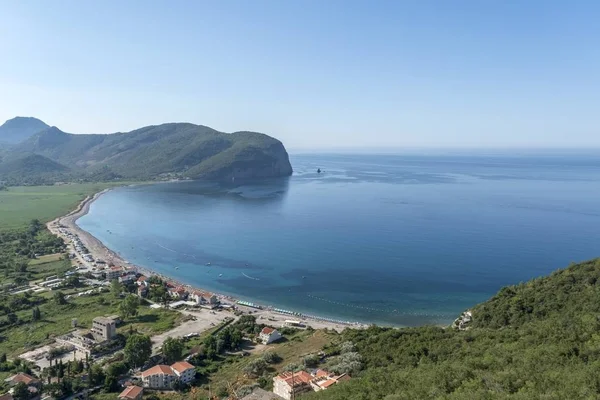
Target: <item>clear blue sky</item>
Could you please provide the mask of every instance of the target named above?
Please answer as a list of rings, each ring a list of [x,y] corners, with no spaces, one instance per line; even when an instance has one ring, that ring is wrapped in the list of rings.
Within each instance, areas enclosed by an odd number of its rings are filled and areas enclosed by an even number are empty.
[[[111,1],[24,1],[0,0],[0,120],[17,116],[35,116],[66,131],[76,133],[102,133],[131,130],[145,125],[181,121],[207,125],[222,131],[256,130],[278,137],[290,148],[371,147],[557,147],[600,146],[600,2],[552,1],[288,1]]]

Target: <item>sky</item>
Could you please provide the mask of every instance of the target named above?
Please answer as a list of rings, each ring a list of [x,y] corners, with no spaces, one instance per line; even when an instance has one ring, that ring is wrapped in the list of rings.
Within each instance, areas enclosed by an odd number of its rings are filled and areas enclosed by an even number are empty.
[[[442,1],[335,1],[262,1],[160,1],[0,0],[0,121],[17,116],[34,116],[69,133],[108,133],[168,122],[192,122],[227,132],[246,130],[263,132],[281,139],[288,149],[377,148],[431,147],[435,148],[600,147],[600,2],[556,1]]]

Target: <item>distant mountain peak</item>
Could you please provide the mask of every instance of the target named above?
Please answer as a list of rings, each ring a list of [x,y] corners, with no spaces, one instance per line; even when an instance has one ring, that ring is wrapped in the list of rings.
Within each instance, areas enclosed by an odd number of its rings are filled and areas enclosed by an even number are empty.
[[[22,142],[30,138],[30,137],[43,130],[49,128],[49,125],[38,119],[33,117],[23,117],[19,116],[8,120],[0,126],[0,142],[14,144]]]

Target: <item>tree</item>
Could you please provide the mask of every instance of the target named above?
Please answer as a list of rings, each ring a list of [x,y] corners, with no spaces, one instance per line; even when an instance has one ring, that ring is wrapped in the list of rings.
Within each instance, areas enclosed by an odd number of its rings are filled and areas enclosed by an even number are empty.
[[[243,369],[243,371],[248,377],[254,378],[260,376],[268,368],[268,364],[261,358],[250,361]]]
[[[90,386],[96,386],[102,384],[105,380],[105,374],[101,366],[96,364],[91,367],[89,375]]]
[[[18,322],[18,318],[16,314],[11,312],[7,314],[8,323],[11,324],[16,324]]]
[[[124,352],[126,361],[134,367],[139,367],[143,365],[150,357],[152,353],[152,346],[151,341],[149,337],[144,335],[135,334],[128,337],[125,347]]]
[[[80,284],[79,274],[73,274],[67,278],[65,282],[67,286],[74,287],[78,287]]]
[[[267,351],[263,353],[262,358],[266,363],[271,364],[281,361],[281,357],[276,353],[272,350],[267,350]]]
[[[16,400],[25,400],[29,399],[30,395],[28,388],[26,384],[22,382],[20,382],[15,385],[13,393],[13,398]]]
[[[118,299],[123,291],[123,286],[117,279],[113,279],[111,282],[111,293]]]
[[[0,363],[4,363],[8,360],[7,359],[6,353],[2,353],[1,355],[0,353]]]
[[[139,304],[139,298],[133,295],[129,295],[119,304],[119,310],[120,314],[123,319],[127,319],[131,316],[137,315]]]
[[[116,392],[120,390],[119,384],[117,378],[113,376],[107,375],[105,379],[104,386],[104,390],[107,392]]]
[[[184,345],[182,340],[178,338],[167,337],[163,344],[162,349],[163,354],[167,359],[168,363],[173,363],[181,359],[184,348]]]
[[[53,297],[56,304],[58,305],[62,305],[67,304],[67,301],[63,292],[59,291],[55,292]]]
[[[41,319],[41,312],[39,308],[39,307],[36,306],[36,307],[32,309],[32,319],[33,321],[37,321]]]
[[[303,358],[303,363],[305,367],[310,367],[308,368],[316,367],[318,364],[320,359],[318,355],[314,354],[309,354]]]

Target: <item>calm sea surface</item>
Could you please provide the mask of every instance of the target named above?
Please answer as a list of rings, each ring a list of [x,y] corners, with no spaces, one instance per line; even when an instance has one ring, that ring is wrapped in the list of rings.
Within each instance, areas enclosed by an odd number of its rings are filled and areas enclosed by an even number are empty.
[[[79,225],[129,260],[195,286],[286,309],[349,320],[394,325],[412,325],[446,323],[471,306],[488,298],[503,286],[546,274],[571,262],[600,256],[600,158],[589,155],[465,156],[321,155],[291,155],[295,174],[292,178],[245,185],[231,186],[190,182],[120,188],[105,195],[92,205],[90,213],[79,220]]]

